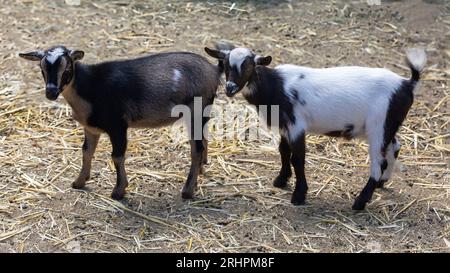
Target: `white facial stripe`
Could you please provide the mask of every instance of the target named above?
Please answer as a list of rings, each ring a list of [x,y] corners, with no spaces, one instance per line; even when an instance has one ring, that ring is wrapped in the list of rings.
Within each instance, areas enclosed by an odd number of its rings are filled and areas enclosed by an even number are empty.
[[[172,78],[172,80],[176,83],[180,80],[182,76],[181,72],[177,69],[174,69],[174,74]]]
[[[58,47],[48,52],[46,58],[49,63],[53,64],[58,58],[64,54],[64,49],[59,47]]]
[[[178,90],[178,83],[179,81],[182,77],[181,71],[177,69],[174,69],[173,71],[174,73],[172,77],[173,82],[172,89],[175,92],[179,91]]]
[[[252,53],[249,49],[245,48],[235,48],[230,52],[229,59],[230,66],[236,66],[239,73],[240,73],[241,66],[242,64],[245,60],[245,58],[252,55]]]

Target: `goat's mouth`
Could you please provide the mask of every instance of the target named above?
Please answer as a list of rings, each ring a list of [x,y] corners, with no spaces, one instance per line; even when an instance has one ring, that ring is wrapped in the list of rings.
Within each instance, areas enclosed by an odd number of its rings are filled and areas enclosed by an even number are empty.
[[[232,97],[241,90],[240,89],[238,86],[236,86],[232,88],[228,88],[227,86],[226,91],[227,92],[225,92],[228,97]]]
[[[227,91],[225,92],[228,97],[232,97],[239,91],[237,90],[235,91]]]
[[[227,81],[226,84],[225,90],[228,97],[231,97],[235,95],[241,88],[235,83],[231,81]]]

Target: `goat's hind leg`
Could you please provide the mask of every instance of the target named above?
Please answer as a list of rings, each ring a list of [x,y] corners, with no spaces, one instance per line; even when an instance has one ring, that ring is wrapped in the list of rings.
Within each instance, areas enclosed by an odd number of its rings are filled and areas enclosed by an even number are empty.
[[[389,165],[385,156],[382,152],[383,142],[382,131],[379,127],[378,130],[369,135],[369,150],[371,174],[369,179],[365,186],[354,202],[352,209],[357,210],[363,210],[366,204],[372,197],[374,191],[378,185],[383,173]]]
[[[111,197],[116,200],[122,200],[125,194],[125,190],[128,185],[127,175],[124,164],[125,160],[125,154],[127,147],[127,131],[126,127],[119,127],[114,129],[115,130],[109,133],[109,134],[113,149],[112,153],[112,157],[113,161],[116,171],[117,176],[116,185],[113,190]]]
[[[387,167],[385,171],[384,171],[380,180],[378,184],[377,183],[377,188],[383,188],[385,183],[391,178],[394,170],[396,160],[397,160],[398,156],[401,146],[399,142],[395,137],[388,146],[386,152]]]
[[[203,112],[203,106],[202,109],[202,113],[199,113],[197,109],[191,105],[191,121],[188,125],[191,153],[191,165],[187,180],[182,190],[181,195],[183,199],[192,199],[197,185],[197,179],[202,167],[203,158],[205,150],[204,143],[206,141],[203,134],[203,127],[204,119],[200,116]],[[199,120],[201,123],[197,124]]]
[[[198,176],[200,172],[202,161],[203,153],[204,149],[202,140],[190,140],[191,152],[191,165],[188,177],[182,191],[182,199],[193,199],[194,192],[197,186],[197,182]]]
[[[100,135],[92,133],[85,129],[85,137],[82,149],[83,154],[82,159],[82,167],[79,175],[77,179],[72,183],[72,187],[76,189],[80,189],[84,187],[87,181],[90,177],[91,165],[93,156],[95,152],[99,139]]]

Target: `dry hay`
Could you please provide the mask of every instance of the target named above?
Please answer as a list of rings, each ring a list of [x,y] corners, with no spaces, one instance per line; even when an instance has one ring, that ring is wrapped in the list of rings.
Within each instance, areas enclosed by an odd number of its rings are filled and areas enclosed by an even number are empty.
[[[80,6],[67,4],[77,1],[6,1],[1,5],[0,38],[0,251],[24,252],[49,251],[145,252],[158,251],[216,252],[261,251],[265,252],[376,251],[448,252],[450,236],[449,167],[449,89],[448,46],[449,6],[440,1],[397,2],[370,7],[363,2],[350,4],[338,1],[322,1],[314,3],[273,1],[252,2],[175,1],[168,4],[163,1],[82,1]],[[72,190],[69,186],[80,170],[82,130],[71,117],[71,110],[64,101],[50,102],[44,99],[42,79],[37,66],[18,59],[17,52],[61,44],[84,50],[86,62],[137,56],[150,52],[173,50],[189,50],[205,55],[201,48],[223,38],[273,56],[275,64],[284,62],[299,63],[316,67],[349,64],[387,67],[403,75],[410,75],[403,65],[403,47],[426,46],[429,59],[421,90],[399,135],[403,145],[397,170],[385,190],[378,190],[366,211],[359,213],[351,211],[352,201],[364,184],[368,175],[367,145],[362,142],[308,136],[307,175],[310,189],[306,206],[294,207],[289,203],[291,190],[279,190],[270,185],[280,166],[276,146],[268,137],[256,141],[222,140],[210,142],[210,163],[206,168],[206,176],[201,176],[196,197],[191,201],[182,201],[179,194],[188,171],[189,149],[186,141],[173,141],[168,128],[153,130],[129,130],[130,141],[126,165],[130,182],[125,202],[116,202],[109,198],[115,179],[109,155],[111,147],[106,137],[102,137],[93,165],[92,177],[85,191]],[[231,100],[224,97],[222,88],[216,104],[246,107],[241,97]]]

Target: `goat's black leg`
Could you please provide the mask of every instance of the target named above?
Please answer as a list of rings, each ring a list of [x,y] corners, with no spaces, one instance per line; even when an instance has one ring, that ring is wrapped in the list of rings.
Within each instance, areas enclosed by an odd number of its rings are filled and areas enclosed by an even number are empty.
[[[127,147],[127,128],[123,126],[124,127],[118,127],[108,133],[111,141],[113,150],[112,153],[112,157],[116,171],[117,177],[116,185],[113,190],[111,197],[114,199],[119,200],[123,199],[125,194],[125,190],[128,185],[128,182],[124,164],[125,158],[125,154]]]
[[[277,187],[282,188],[286,186],[288,181],[292,174],[291,168],[290,164],[291,152],[288,141],[285,137],[281,136],[281,138],[279,146],[279,151],[280,153],[282,166],[279,174],[275,179],[273,183],[274,186]]]
[[[352,207],[353,210],[364,210],[366,204],[372,197],[374,191],[377,186],[378,182],[376,179],[371,176],[363,189],[355,200],[355,201]]]
[[[305,134],[303,133],[298,136],[296,140],[290,142],[290,146],[292,154],[291,160],[291,164],[293,165],[296,176],[296,183],[294,191],[292,196],[291,203],[295,205],[300,205],[305,203],[306,194],[308,189],[304,168],[305,162],[305,155],[306,151],[305,146]]]
[[[86,182],[90,177],[91,165],[92,159],[96,149],[99,139],[100,135],[92,133],[85,129],[85,137],[82,149],[83,154],[82,159],[82,167],[79,175],[77,179],[72,183],[72,187],[76,189],[84,188]]]
[[[183,188],[182,193],[182,199],[192,199],[195,190],[197,185],[197,179],[200,171],[204,149],[202,140],[190,140],[191,152],[191,165],[189,174],[186,182]]]
[[[386,152],[383,153],[382,145],[379,141],[380,138],[375,135],[369,135],[369,152],[371,164],[371,170],[370,177],[368,181],[365,186],[356,199],[352,207],[353,210],[363,210],[368,202],[370,201],[376,188],[378,185],[383,173],[388,167],[388,162],[386,158]],[[388,140],[387,143],[391,143]]]

